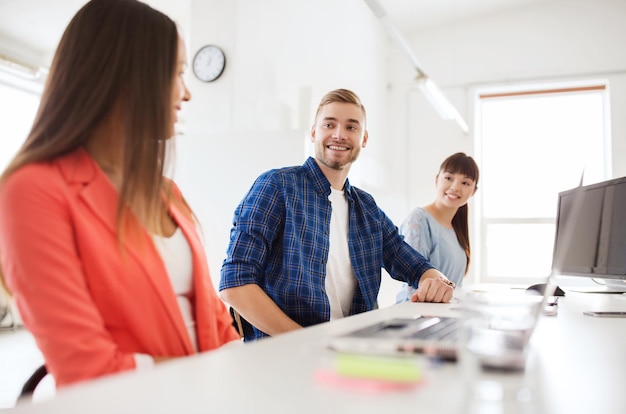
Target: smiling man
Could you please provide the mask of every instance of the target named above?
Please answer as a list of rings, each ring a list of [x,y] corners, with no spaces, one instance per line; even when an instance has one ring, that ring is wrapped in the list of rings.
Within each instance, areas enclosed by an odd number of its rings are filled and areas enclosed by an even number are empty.
[[[365,109],[357,95],[348,90],[338,89],[327,93],[320,102],[311,131],[315,154],[302,165],[271,170],[258,177],[235,211],[227,255],[221,270],[220,291],[222,297],[251,325],[244,336],[247,341],[275,335],[308,326],[375,309],[381,281],[381,269],[385,268],[393,278],[406,282],[417,289],[411,300],[425,302],[449,302],[452,296],[454,285],[422,256],[405,242],[394,224],[376,204],[371,195],[349,184],[347,177],[351,166],[368,142]]]

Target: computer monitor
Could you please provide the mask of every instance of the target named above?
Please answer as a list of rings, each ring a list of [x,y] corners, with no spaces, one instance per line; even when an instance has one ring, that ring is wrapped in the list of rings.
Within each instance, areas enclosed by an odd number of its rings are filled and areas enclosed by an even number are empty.
[[[552,269],[552,275],[574,276],[598,279],[603,279],[603,290],[610,292],[626,292],[626,177],[623,177],[559,192]]]

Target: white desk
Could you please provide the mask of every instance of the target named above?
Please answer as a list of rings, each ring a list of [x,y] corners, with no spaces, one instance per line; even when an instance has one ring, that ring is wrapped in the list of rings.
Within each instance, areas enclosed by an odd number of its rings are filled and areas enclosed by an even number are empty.
[[[217,351],[164,364],[152,371],[122,374],[59,391],[53,400],[17,407],[15,413],[332,413],[463,413],[463,382],[459,367],[453,362],[434,367],[421,357],[416,357],[423,363],[424,383],[411,391],[375,394],[337,389],[315,381],[314,374],[318,369],[331,366],[335,354],[321,346],[324,338],[351,330],[388,317],[406,317],[421,313],[445,315],[455,313],[451,305],[406,303],[245,345],[236,344]],[[542,318],[532,340],[533,350],[525,374],[536,387],[534,413],[565,413],[626,414],[626,319],[589,317],[582,314],[584,310],[626,310],[626,295],[586,294],[568,292],[566,297],[560,299],[558,316]]]

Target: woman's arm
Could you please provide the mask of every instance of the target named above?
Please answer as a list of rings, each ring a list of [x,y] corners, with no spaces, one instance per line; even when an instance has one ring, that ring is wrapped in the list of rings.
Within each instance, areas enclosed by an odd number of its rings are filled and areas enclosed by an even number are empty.
[[[61,385],[113,372],[131,369],[135,366],[133,354],[122,352],[114,341],[93,301],[85,275],[75,236],[75,221],[68,203],[67,187],[54,166],[26,166],[9,177],[0,187],[0,259],[7,283],[14,297],[24,324],[34,336],[50,371],[54,376],[57,384]]]

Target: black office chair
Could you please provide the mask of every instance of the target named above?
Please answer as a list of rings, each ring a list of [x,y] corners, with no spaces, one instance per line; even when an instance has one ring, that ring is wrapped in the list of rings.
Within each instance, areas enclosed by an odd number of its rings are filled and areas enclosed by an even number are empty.
[[[31,400],[35,390],[40,382],[48,375],[48,371],[44,363],[36,369],[27,380],[24,384],[22,389],[17,399],[17,402],[28,400]]]
[[[229,309],[231,316],[233,320],[233,325],[240,335],[242,339],[246,336],[253,336],[253,329],[251,324],[246,320],[242,317],[240,315],[232,306]]]

